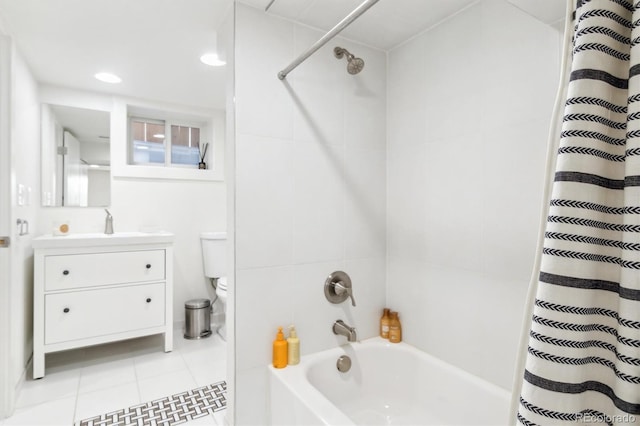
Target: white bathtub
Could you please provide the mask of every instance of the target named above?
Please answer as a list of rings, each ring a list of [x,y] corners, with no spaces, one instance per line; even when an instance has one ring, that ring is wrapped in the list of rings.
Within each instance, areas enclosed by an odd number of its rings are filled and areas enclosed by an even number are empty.
[[[442,361],[404,343],[392,344],[385,340],[378,337],[302,357],[300,364],[282,369],[269,368],[271,425],[506,425],[509,405],[509,393],[505,390]],[[351,370],[346,373],[339,372],[336,367],[337,357],[347,354],[352,360]]]

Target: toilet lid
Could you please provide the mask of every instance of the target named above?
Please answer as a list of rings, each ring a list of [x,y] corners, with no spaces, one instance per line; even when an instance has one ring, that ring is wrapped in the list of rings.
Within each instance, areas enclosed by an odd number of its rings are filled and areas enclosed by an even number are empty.
[[[227,288],[227,278],[225,277],[219,277],[217,281],[217,288],[220,290],[226,290]]]

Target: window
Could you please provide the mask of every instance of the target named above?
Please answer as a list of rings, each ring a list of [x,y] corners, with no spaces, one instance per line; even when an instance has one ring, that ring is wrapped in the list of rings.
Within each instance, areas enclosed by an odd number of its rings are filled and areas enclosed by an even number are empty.
[[[180,123],[176,121],[145,118],[131,117],[129,122],[130,126],[130,146],[131,152],[130,163],[137,165],[157,165],[175,167],[184,167],[197,168],[201,160],[206,162],[206,158],[204,158],[205,150],[201,150],[201,130],[199,125]]]

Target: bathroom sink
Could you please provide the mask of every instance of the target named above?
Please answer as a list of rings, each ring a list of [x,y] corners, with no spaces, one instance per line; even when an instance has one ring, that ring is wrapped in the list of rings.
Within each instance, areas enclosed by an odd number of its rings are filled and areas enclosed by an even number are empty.
[[[49,234],[34,238],[32,242],[34,248],[55,248],[78,247],[88,247],[118,245],[152,244],[157,243],[165,243],[172,242],[174,238],[174,234],[167,232],[162,231],[153,233],[137,232],[117,232],[113,234],[95,233],[84,233],[72,234],[64,236],[56,236]]]

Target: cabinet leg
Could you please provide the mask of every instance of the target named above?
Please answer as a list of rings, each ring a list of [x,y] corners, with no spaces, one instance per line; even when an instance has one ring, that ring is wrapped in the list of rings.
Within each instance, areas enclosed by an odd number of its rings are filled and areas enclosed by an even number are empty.
[[[171,352],[173,348],[173,329],[168,327],[166,331],[165,332],[165,341],[164,339],[165,346],[164,351],[167,352]]]
[[[38,354],[34,353],[32,362],[33,366],[33,379],[39,379],[44,377],[45,369],[45,353]]]

